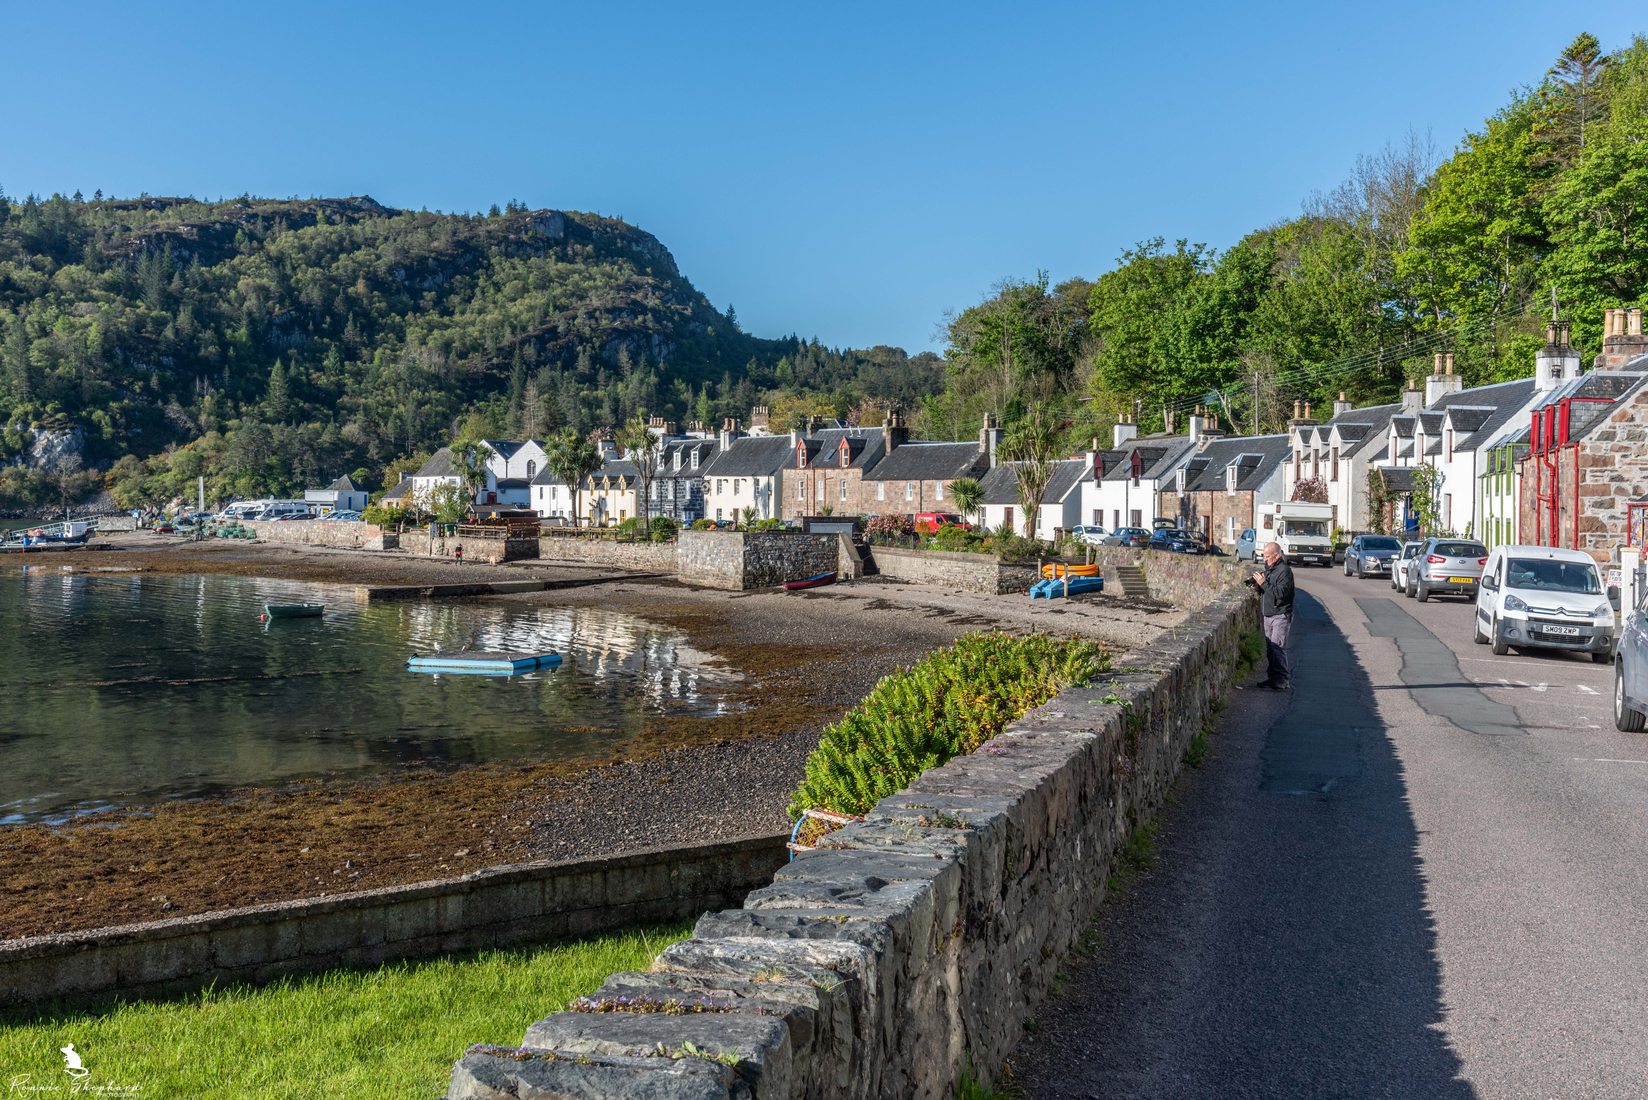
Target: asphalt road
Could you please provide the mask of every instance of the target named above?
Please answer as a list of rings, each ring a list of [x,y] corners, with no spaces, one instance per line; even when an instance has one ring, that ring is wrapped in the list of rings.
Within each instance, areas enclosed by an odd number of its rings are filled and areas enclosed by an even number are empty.
[[[1378,580],[1355,581],[1335,570],[1296,569],[1300,595],[1294,638],[1295,692],[1236,692],[1206,765],[1186,778],[1162,820],[1157,864],[1106,905],[1098,923],[1100,946],[1045,1007],[1013,1058],[1014,1080],[1032,1097],[1640,1097],[1648,1093],[1648,734],[1618,734],[1611,721],[1612,668],[1567,654],[1497,656],[1471,640],[1472,606],[1456,597],[1419,605]]]

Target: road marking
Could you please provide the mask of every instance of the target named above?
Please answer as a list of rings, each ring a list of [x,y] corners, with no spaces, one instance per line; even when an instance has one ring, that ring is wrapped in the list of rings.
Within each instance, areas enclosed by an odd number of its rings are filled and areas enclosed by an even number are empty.
[[[1588,695],[1599,696],[1599,692],[1592,688],[1583,684],[1575,685],[1577,690]]]
[[[1499,684],[1506,688],[1511,688],[1518,687],[1531,690],[1535,692],[1545,692],[1548,687],[1548,683],[1542,682],[1537,685],[1532,685],[1527,682],[1519,680],[1513,681],[1507,678],[1499,677]]]
[[[1624,764],[1648,764],[1648,759],[1626,759],[1604,758],[1586,758],[1574,757],[1573,761],[1584,762],[1617,763]]]

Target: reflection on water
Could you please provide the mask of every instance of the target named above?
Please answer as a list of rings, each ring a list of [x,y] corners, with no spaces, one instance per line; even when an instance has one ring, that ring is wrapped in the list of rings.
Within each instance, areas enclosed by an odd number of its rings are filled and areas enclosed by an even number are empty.
[[[619,747],[640,734],[648,717],[720,714],[731,675],[679,633],[628,615],[587,608],[544,608],[484,603],[356,603],[351,588],[242,578],[66,574],[52,569],[0,570],[0,823],[49,820],[84,811],[329,774],[363,775],[407,762],[461,763],[562,758]],[[406,658],[438,648],[562,652],[562,666],[503,678],[436,676],[406,671]],[[325,603],[322,618],[257,622],[264,601]]]

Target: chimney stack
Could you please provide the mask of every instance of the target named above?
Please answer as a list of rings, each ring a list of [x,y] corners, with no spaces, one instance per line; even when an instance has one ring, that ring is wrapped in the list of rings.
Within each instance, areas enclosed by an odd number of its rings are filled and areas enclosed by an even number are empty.
[[[984,415],[979,438],[981,453],[986,456],[988,465],[993,467],[996,463],[996,453],[1004,433],[998,426],[995,414],[988,413]],[[1095,449],[1097,449],[1097,442],[1095,438]]]
[[[1347,414],[1352,411],[1353,407],[1352,403],[1347,400],[1346,395],[1344,391],[1340,391],[1332,406],[1333,416],[1336,419]]]
[[[1137,425],[1125,420],[1113,425],[1113,449],[1120,449],[1129,442],[1137,437]]]
[[[1604,335],[1602,351],[1594,360],[1595,368],[1609,370],[1618,369],[1648,355],[1648,335],[1643,334],[1642,311],[1641,307],[1606,309],[1604,316]]]
[[[1409,377],[1407,381],[1407,388],[1403,391],[1401,399],[1401,413],[1415,416],[1424,406],[1424,394],[1416,386],[1415,378]]]
[[[884,454],[891,454],[897,447],[907,441],[908,435],[907,429],[904,425],[901,412],[895,409],[889,412],[883,426],[883,432]]]
[[[1446,395],[1460,391],[1463,387],[1462,377],[1454,373],[1454,353],[1440,354],[1435,355],[1435,372],[1425,382],[1424,402],[1428,407]]]

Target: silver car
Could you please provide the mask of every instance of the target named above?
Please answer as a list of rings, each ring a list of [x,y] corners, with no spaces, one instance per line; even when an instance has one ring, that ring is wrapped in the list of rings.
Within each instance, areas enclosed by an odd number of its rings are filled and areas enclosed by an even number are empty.
[[[1389,575],[1391,571],[1391,563],[1401,553],[1402,545],[1395,537],[1379,535],[1359,535],[1352,540],[1344,555],[1344,575],[1357,577]]]
[[[1390,579],[1392,588],[1401,591],[1406,590],[1408,569],[1423,543],[1419,541],[1408,541],[1403,543],[1400,553],[1390,560]]]
[[[1406,595],[1426,603],[1432,595],[1457,594],[1474,601],[1477,595],[1481,575],[1488,556],[1487,548],[1477,541],[1448,538],[1429,538],[1422,543],[1407,570]]]
[[[1623,732],[1642,732],[1648,723],[1648,599],[1636,607],[1626,611],[1619,634],[1615,658],[1614,715],[1617,729]],[[1637,590],[1648,597],[1648,585]],[[1617,590],[1610,589],[1610,598],[1617,597]]]

